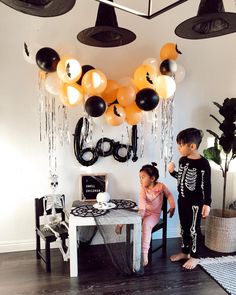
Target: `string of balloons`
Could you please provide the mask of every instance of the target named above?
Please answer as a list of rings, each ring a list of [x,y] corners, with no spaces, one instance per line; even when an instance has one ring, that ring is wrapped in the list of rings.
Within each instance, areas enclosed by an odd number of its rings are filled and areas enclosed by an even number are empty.
[[[24,55],[27,61],[36,63],[40,70],[41,79],[44,80],[46,90],[53,95],[59,97],[60,101],[64,106],[71,107],[82,105],[90,117],[99,117],[104,115],[106,123],[111,126],[118,126],[125,122],[131,125],[135,125],[141,122],[143,112],[153,111],[159,103],[159,101],[173,97],[176,90],[176,82],[181,82],[185,76],[185,71],[182,65],[177,64],[176,60],[181,53],[178,49],[176,44],[172,43],[167,43],[163,45],[160,51],[160,61],[159,65],[156,58],[147,58],[134,71],[133,77],[126,77],[117,81],[107,78],[105,74],[100,70],[95,68],[91,65],[82,65],[76,58],[64,56],[60,57],[58,53],[53,48],[45,47],[38,49],[34,57],[30,48],[25,42],[24,47]]]

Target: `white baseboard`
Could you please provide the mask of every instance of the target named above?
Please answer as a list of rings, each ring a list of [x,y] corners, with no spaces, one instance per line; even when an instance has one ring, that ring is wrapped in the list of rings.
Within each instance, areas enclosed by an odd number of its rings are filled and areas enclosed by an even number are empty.
[[[0,253],[15,252],[21,251],[34,250],[35,248],[35,240],[16,240],[18,241],[2,242],[0,244]]]
[[[34,250],[36,249],[36,242],[33,238],[33,240],[23,240],[0,242],[0,253],[16,252]],[[169,228],[167,234],[167,238],[171,238],[180,237],[179,229]],[[100,238],[98,232],[91,244],[99,244],[103,243],[103,241],[101,237]],[[160,239],[161,237],[162,231],[157,231],[153,236],[154,239]],[[52,243],[51,248],[55,248],[59,247],[56,244]],[[41,239],[41,248],[44,249],[44,243]],[[124,235],[124,239],[125,241],[125,237]]]
[[[0,244],[0,253],[16,252],[25,251],[35,250],[36,248],[36,241],[34,240],[16,240],[18,241],[2,242]],[[45,246],[43,240],[41,240],[41,249],[45,249]],[[51,248],[55,248],[59,247],[55,244],[57,243],[51,243]]]

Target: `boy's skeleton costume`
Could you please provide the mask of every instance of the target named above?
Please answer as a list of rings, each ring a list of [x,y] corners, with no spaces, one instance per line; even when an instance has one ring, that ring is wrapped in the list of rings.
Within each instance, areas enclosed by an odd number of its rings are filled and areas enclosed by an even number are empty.
[[[62,245],[62,241],[60,237],[60,235],[56,230],[58,225],[62,225],[66,227],[68,231],[69,230],[68,226],[65,222],[60,219],[62,218],[58,216],[56,212],[56,209],[62,209],[68,219],[69,213],[65,210],[64,196],[59,194],[55,194],[55,191],[58,185],[58,176],[54,174],[50,177],[50,185],[52,190],[52,194],[46,195],[45,195],[43,200],[44,212],[44,224],[45,230],[50,230],[54,234],[56,238],[56,242],[58,243],[59,250],[61,251],[64,261],[68,261],[69,257],[69,246],[67,247],[67,251],[64,250]],[[51,210],[52,215],[48,218],[47,214],[47,210]]]

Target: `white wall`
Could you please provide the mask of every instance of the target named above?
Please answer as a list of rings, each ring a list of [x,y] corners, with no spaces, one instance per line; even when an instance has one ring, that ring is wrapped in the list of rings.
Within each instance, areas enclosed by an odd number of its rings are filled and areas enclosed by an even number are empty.
[[[0,161],[1,165],[0,176],[1,181],[0,190],[1,201],[0,212],[0,252],[34,249],[35,245],[34,226],[34,198],[49,193],[47,146],[39,141],[37,66],[26,63],[23,57],[23,42],[37,42],[42,46],[52,47],[60,53],[73,55],[83,64],[90,64],[101,70],[111,79],[119,79],[132,75],[137,66],[147,57],[158,57],[161,46],[167,42],[175,42],[183,53],[178,61],[184,66],[187,72],[185,80],[177,86],[174,115],[174,136],[182,129],[193,126],[204,130],[208,128],[217,130],[216,124],[209,117],[209,113],[217,111],[211,101],[222,102],[225,97],[235,97],[236,66],[235,51],[236,39],[234,34],[211,39],[192,41],[178,38],[174,33],[175,27],[182,21],[197,14],[198,1],[189,1],[172,10],[151,20],[147,20],[118,10],[117,15],[119,26],[127,28],[135,32],[138,40],[126,46],[109,49],[90,47],[79,43],[76,38],[77,33],[83,29],[94,25],[97,11],[97,2],[90,0],[77,1],[73,10],[62,16],[51,18],[39,18],[22,14],[0,3],[0,31],[1,41],[0,54],[1,68],[0,75],[1,87],[0,110]],[[119,163],[111,157],[101,159],[94,165],[88,168],[81,166],[76,160],[73,153],[73,143],[60,149],[58,157],[59,192],[65,193],[67,200],[67,208],[69,209],[73,201],[79,198],[79,176],[81,172],[109,172],[109,190],[113,198],[130,198],[137,200],[139,186],[138,173],[141,166],[152,161],[157,161],[160,169],[160,180],[166,183],[177,198],[175,180],[169,176],[165,177],[160,156],[160,148],[148,134],[146,141],[145,157],[135,162]],[[213,207],[221,203],[220,197],[222,179],[214,167],[213,172]],[[82,114],[81,108],[77,107],[69,110],[70,131],[73,135],[75,125]],[[104,134],[119,141],[123,129],[118,127],[105,127]],[[179,235],[177,214],[169,223],[169,238]],[[236,7],[233,0],[225,3],[226,11],[236,12]],[[230,193],[236,193],[231,176],[228,185]],[[95,125],[97,139],[101,138],[100,127]],[[206,147],[207,133],[200,150]],[[174,158],[177,162],[178,154],[175,148]]]

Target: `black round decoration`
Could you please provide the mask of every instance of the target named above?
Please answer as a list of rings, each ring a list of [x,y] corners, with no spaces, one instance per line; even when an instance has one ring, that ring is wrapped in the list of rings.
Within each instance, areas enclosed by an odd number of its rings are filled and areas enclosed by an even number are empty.
[[[95,217],[100,216],[105,214],[110,210],[106,210],[98,209],[94,208],[93,205],[82,205],[72,209],[70,213],[74,215],[74,216],[83,217]]]
[[[81,85],[82,79],[85,74],[86,73],[90,70],[95,69],[93,66],[89,65],[83,65],[82,68],[82,73],[79,80],[76,82],[77,84]]]
[[[60,58],[57,52],[53,49],[48,47],[44,47],[39,50],[36,55],[36,62],[40,69],[47,72],[52,72],[56,71],[57,65],[60,60]]]
[[[176,73],[177,69],[177,63],[173,60],[167,59],[163,61],[162,61],[160,65],[160,70],[161,74],[166,75],[172,76]]]
[[[97,142],[96,149],[98,155],[101,156],[106,157],[112,155],[113,151],[114,140],[104,137],[105,138],[102,138]],[[105,151],[102,146],[105,143],[109,143],[110,145],[109,149]]]
[[[141,89],[136,95],[136,99],[135,101],[138,107],[142,110],[146,111],[150,111],[152,110],[158,105],[159,101],[159,97],[156,91],[150,88],[143,88],[145,89]]]
[[[120,162],[125,162],[129,160],[131,156],[132,146],[124,144],[116,143],[115,142],[113,149],[113,156],[115,159],[116,160]],[[124,149],[124,148],[127,150],[127,154],[125,156],[121,156],[119,155],[119,151],[120,149]]]
[[[87,166],[87,167],[92,165],[98,160],[98,156],[96,150],[97,149],[90,148],[87,148],[80,150],[77,156],[77,161],[78,159],[79,163],[83,165],[83,166]],[[91,159],[89,160],[84,159],[84,155],[87,153],[91,153],[92,155]]]
[[[106,108],[106,104],[105,102],[101,97],[97,96],[92,96],[88,98],[85,103],[85,109],[88,114],[92,117],[99,117],[105,112]]]
[[[120,199],[113,199],[110,201],[116,205],[116,209],[131,209],[137,206],[137,205],[134,201],[130,200]]]

